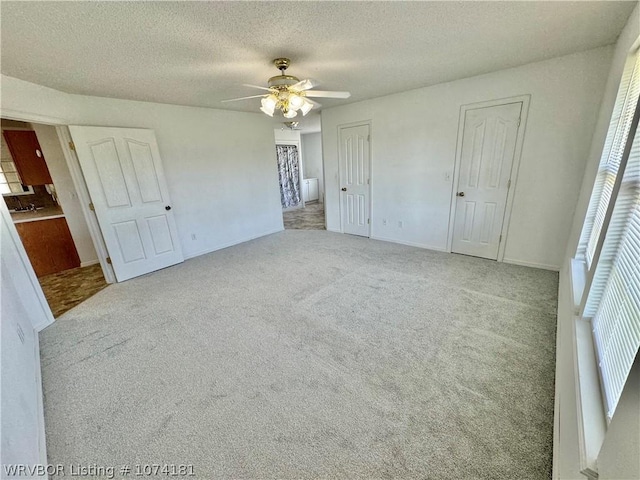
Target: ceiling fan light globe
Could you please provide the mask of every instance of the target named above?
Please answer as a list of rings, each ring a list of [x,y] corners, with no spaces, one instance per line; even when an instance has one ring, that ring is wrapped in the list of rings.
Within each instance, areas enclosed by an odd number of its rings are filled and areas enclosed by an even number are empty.
[[[305,103],[304,98],[299,95],[295,94],[290,94],[289,99],[289,104],[293,109],[297,110],[301,108]]]
[[[304,116],[310,112],[313,107],[313,104],[307,100],[305,98],[303,104],[300,108],[300,110]]]
[[[293,110],[286,110],[288,111],[283,111],[283,116],[286,118],[293,118],[297,116],[297,111]]]
[[[274,109],[268,109],[264,106],[260,108],[261,111],[271,117],[273,117],[274,111]]]
[[[278,97],[272,94],[263,98],[261,102],[263,108],[265,108],[272,111],[272,115],[274,110],[278,101]]]

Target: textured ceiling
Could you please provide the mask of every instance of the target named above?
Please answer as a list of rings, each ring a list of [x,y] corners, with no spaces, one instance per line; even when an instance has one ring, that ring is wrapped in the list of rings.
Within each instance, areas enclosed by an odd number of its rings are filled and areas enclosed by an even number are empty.
[[[614,43],[636,2],[301,2],[1,2],[1,70],[4,74],[71,93],[257,112],[259,99],[221,105],[223,99],[261,93],[242,86],[243,82],[265,86],[267,78],[278,73],[270,60],[284,55],[293,59],[288,74],[317,80],[323,90],[349,90],[353,96],[347,100],[320,100],[324,106],[332,106],[462,78]]]

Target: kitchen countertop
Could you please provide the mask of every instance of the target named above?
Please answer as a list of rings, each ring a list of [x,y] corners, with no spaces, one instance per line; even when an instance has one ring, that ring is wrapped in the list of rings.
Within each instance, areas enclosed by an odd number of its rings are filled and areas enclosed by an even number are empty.
[[[55,207],[48,207],[34,211],[18,211],[20,212],[10,211],[11,217],[14,223],[20,223],[45,220],[64,217],[64,214],[61,207],[57,206]]]

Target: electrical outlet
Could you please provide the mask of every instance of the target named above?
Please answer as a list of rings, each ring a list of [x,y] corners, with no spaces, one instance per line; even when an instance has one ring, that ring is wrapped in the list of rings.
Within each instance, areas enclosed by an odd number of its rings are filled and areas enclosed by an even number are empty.
[[[191,240],[194,241],[197,239],[196,235],[197,234],[193,233],[191,235]]]
[[[387,226],[387,221],[388,220],[384,219],[382,221],[383,226]]]
[[[398,221],[398,226],[399,228],[403,228],[403,221]]]

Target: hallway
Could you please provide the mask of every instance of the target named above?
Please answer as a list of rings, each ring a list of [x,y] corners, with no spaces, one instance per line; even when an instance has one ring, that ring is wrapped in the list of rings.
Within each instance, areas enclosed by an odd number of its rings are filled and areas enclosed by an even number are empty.
[[[304,208],[299,209],[286,212],[283,212],[283,216],[285,229],[316,230],[325,230],[325,223],[324,204],[322,203],[316,202],[314,203],[307,203]]]

